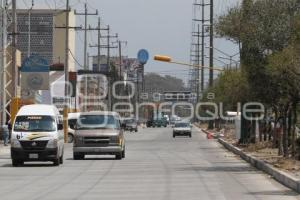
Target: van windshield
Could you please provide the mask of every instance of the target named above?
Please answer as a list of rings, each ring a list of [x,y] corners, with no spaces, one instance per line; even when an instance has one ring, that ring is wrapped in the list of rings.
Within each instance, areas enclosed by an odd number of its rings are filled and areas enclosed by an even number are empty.
[[[77,129],[119,129],[119,125],[118,120],[116,120],[114,116],[110,115],[81,115],[78,120],[77,123]]]
[[[54,117],[50,116],[17,116],[14,125],[14,131],[19,132],[47,132],[56,131],[56,125]]]

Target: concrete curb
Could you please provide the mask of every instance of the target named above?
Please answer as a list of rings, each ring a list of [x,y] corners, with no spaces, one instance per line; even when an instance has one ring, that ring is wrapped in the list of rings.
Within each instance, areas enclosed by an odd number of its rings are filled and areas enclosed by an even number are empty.
[[[261,170],[270,175],[276,180],[287,187],[292,189],[297,192],[300,193],[300,180],[286,173],[275,168],[269,164],[265,163],[265,162],[246,154],[240,149],[220,138],[218,140],[219,144],[220,143],[227,149],[232,152],[238,155],[253,166],[260,170]]]
[[[202,129],[200,130],[206,134],[208,139],[218,139],[218,138],[215,134],[214,132],[211,132],[204,129]]]
[[[206,134],[207,134],[211,133],[207,131],[208,130],[202,129],[200,130]]]

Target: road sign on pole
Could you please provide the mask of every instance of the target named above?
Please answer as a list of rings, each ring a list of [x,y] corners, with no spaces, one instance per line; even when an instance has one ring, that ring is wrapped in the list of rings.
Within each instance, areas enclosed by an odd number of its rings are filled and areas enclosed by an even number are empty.
[[[48,62],[44,59],[36,55],[33,55],[28,58],[26,58],[22,64],[21,68],[21,72],[22,76],[21,77],[21,85],[22,89],[28,89],[36,91],[39,90],[49,90],[49,67]]]
[[[141,62],[139,63],[143,65],[146,64],[149,58],[149,54],[147,50],[143,49],[139,50],[138,54],[137,58],[138,56],[138,61]]]

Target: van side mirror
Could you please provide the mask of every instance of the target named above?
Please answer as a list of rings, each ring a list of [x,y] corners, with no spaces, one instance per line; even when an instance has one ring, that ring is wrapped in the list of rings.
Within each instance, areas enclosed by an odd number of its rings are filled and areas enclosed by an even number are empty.
[[[63,130],[64,129],[63,124],[58,124],[58,130]]]

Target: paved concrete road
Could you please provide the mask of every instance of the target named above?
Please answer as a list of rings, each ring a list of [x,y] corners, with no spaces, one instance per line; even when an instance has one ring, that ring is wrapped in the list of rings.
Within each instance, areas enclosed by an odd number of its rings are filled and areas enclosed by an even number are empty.
[[[214,199],[221,200],[225,199],[232,200],[250,200],[254,199],[269,200],[283,200],[300,199],[297,194],[276,182],[261,172],[256,170],[250,166],[222,148],[214,141],[209,141],[201,134],[194,129],[193,138],[180,138],[172,139],[170,128],[158,128],[154,129],[145,129],[137,133],[126,133],[127,143],[126,159],[120,161],[114,160],[110,157],[90,157],[86,160],[78,161],[72,160],[72,149],[69,144],[66,148],[64,165],[57,167],[45,164],[28,164],[23,167],[12,168],[9,155],[0,156],[0,198],[4,200],[10,199],[31,200],[50,199],[89,199],[142,200],[209,200]]]

